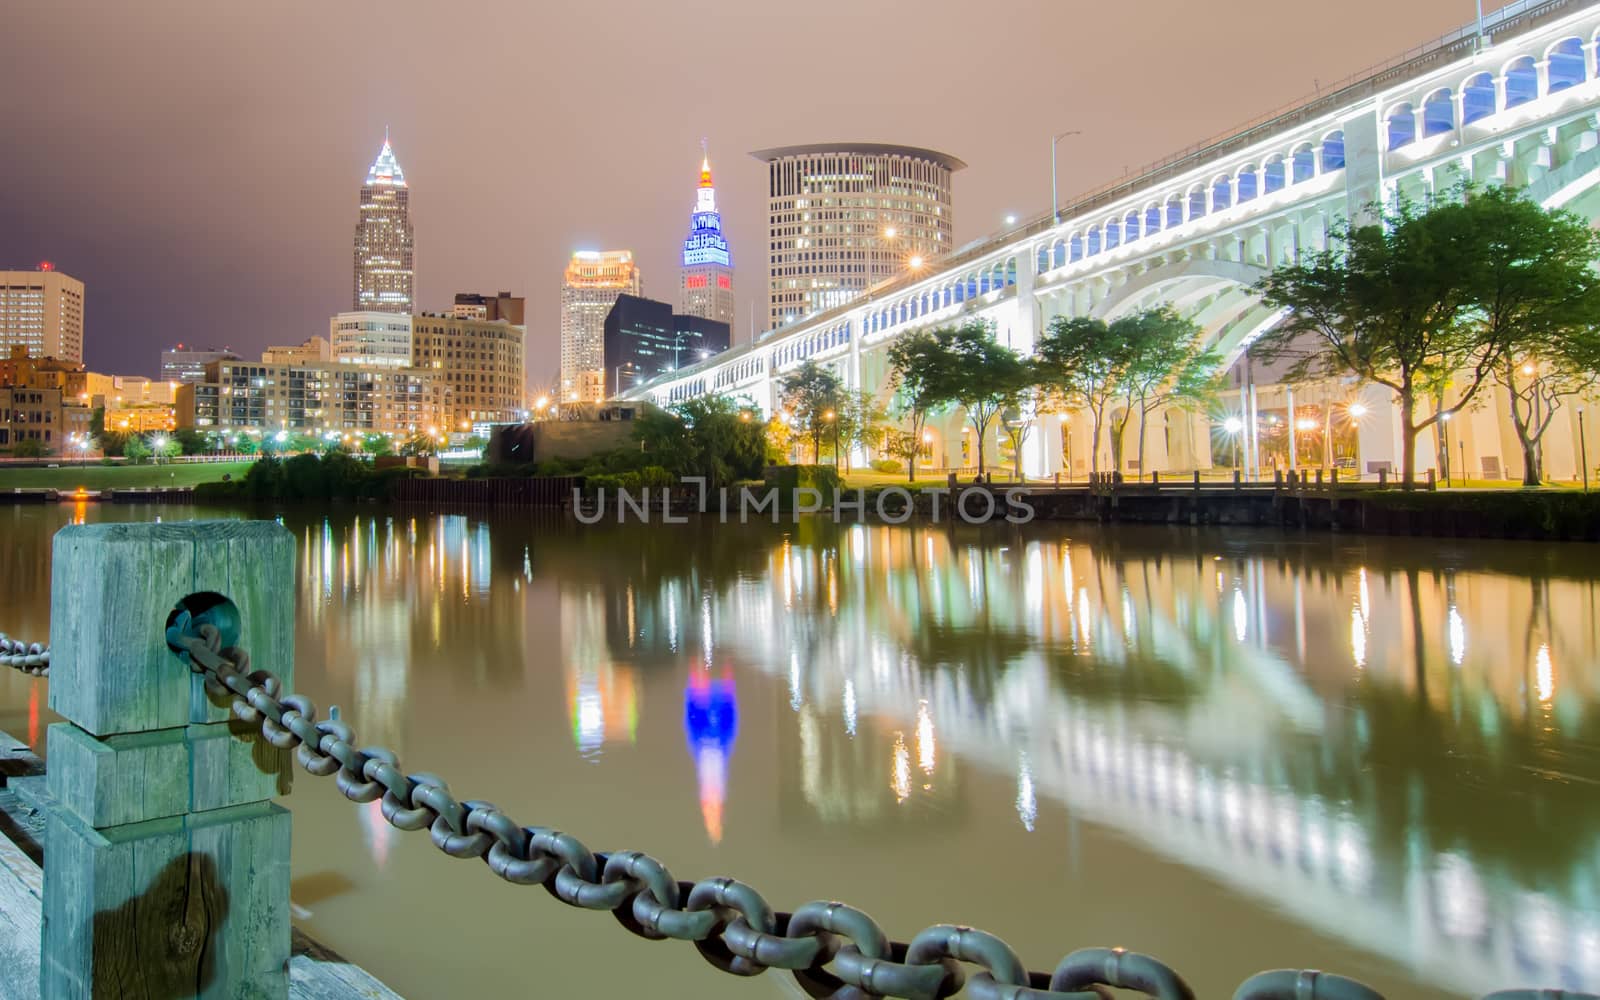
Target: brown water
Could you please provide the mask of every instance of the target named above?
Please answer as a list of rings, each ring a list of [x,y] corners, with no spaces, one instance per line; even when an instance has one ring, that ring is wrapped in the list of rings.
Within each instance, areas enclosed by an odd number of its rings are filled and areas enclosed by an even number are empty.
[[[1084,527],[682,526],[583,527],[525,516],[399,516],[346,509],[329,518],[285,514],[299,544],[297,687],[415,768],[443,775],[459,797],[490,799],[525,823],[570,830],[596,849],[645,849],[688,880],[723,873],[755,884],[781,910],[821,897],[860,905],[902,940],[932,922],[966,922],[1003,936],[1034,969],[1084,945],[1121,945],[1166,959],[1205,997],[1227,996],[1252,971],[1314,966],[1361,978],[1393,997],[1463,996],[1519,984],[1600,990],[1600,684],[1597,547]],[[798,995],[780,972],[746,982],[712,971],[688,944],[639,942],[604,915],[567,909],[537,888],[503,885],[479,864],[440,856],[423,835],[391,831],[373,806],[349,805],[327,781],[301,774],[285,804],[295,812],[293,897],[306,929],[412,997],[654,995],[742,998]],[[194,517],[186,508],[0,507],[0,629],[32,637],[48,631],[49,536],[69,520]],[[46,688],[7,670],[0,678],[0,728],[41,743]]]

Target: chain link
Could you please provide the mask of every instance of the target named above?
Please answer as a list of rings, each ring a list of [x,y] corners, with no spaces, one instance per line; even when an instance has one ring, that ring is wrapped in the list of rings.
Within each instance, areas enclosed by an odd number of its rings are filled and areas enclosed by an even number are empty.
[[[48,646],[38,643],[28,643],[10,638],[4,633],[0,633],[0,666],[8,666],[35,677],[49,676],[51,655]]]
[[[427,773],[405,774],[395,754],[383,748],[358,748],[353,728],[339,720],[318,720],[315,705],[303,695],[281,694],[280,680],[265,670],[251,671],[243,649],[222,648],[220,631],[180,610],[168,627],[167,640],[220,703],[230,701],[234,716],[255,726],[272,746],[293,750],[302,767],[314,775],[336,775],[336,787],[352,803],[380,801],[384,819],[401,830],[427,830],[434,845],[449,857],[482,859],[495,876],[515,884],[539,884],[564,904],[608,912],[639,938],[690,940],[712,966],[735,975],[755,976],[771,968],[788,969],[808,996],[861,1000],[883,997],[936,1000],[966,989],[975,1000],[1108,1000],[1112,988],[1130,990],[1156,1000],[1195,1000],[1193,991],[1175,971],[1149,956],[1106,948],[1081,949],[1066,956],[1052,974],[1029,972],[1014,951],[997,936],[968,927],[939,923],[920,932],[907,944],[891,941],[871,916],[839,902],[814,900],[789,913],[777,912],[751,885],[720,876],[691,883],[677,881],[660,861],[637,851],[596,853],[569,834],[547,828],[523,826],[489,802],[455,799],[442,779]],[[1234,1000],[1384,1000],[1380,994],[1353,980],[1314,971],[1280,970],[1255,975],[1240,987]],[[1592,995],[1564,993],[1566,1000],[1600,1000]],[[980,967],[968,979],[963,964]]]

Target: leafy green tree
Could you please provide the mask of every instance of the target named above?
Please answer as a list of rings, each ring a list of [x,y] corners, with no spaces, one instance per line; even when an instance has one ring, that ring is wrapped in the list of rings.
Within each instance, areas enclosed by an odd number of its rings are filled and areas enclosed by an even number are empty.
[[[26,438],[15,441],[12,447],[12,455],[17,458],[42,458],[51,453],[42,440]]]
[[[105,434],[105,406],[99,406],[92,409],[89,432],[92,438],[99,439]]]
[[[180,453],[184,455],[194,455],[207,454],[213,450],[211,437],[193,428],[180,428],[170,433],[169,438],[179,445]]]
[[[438,443],[435,437],[423,432],[418,432],[413,434],[402,443],[400,453],[405,456],[411,457],[436,455],[438,448]]]
[[[1542,438],[1564,401],[1593,389],[1600,358],[1600,276],[1593,267],[1600,256],[1600,236],[1580,217],[1566,211],[1546,209],[1516,191],[1502,187],[1466,190],[1466,201],[1438,206],[1432,213],[1440,229],[1472,248],[1462,280],[1468,305],[1463,322],[1480,344],[1505,346],[1493,368],[1493,379],[1506,390],[1512,419],[1524,456],[1524,485],[1535,486],[1542,481]]]
[[[1015,406],[1022,394],[1034,381],[1031,366],[1021,357],[995,339],[992,325],[981,321],[969,321],[957,327],[939,331],[937,335],[945,349],[952,355],[957,375],[948,390],[954,402],[963,408],[977,442],[978,471],[981,475],[986,467],[986,446],[990,427],[1007,408]]]
[[[1195,324],[1165,305],[1128,316],[1111,323],[1111,334],[1125,339],[1127,356],[1117,387],[1124,406],[1112,414],[1112,450],[1116,467],[1122,469],[1126,424],[1137,415],[1137,466],[1143,476],[1148,415],[1164,405],[1190,410],[1207,407],[1215,398],[1222,357],[1214,350],[1201,348],[1201,332]]]
[[[231,444],[232,449],[242,455],[247,456],[257,454],[260,449],[259,441],[255,436],[239,432]]]
[[[152,451],[157,457],[170,459],[183,453],[183,446],[177,439],[169,435],[160,435],[152,444]]]
[[[864,390],[843,392],[837,414],[839,442],[845,454],[848,469],[848,456],[857,448],[865,451],[878,449],[883,441],[887,410],[878,400],[874,393]]]
[[[1087,411],[1091,419],[1090,462],[1091,474],[1099,474],[1099,446],[1112,402],[1118,398],[1133,354],[1126,340],[1128,321],[1123,319],[1116,327],[1096,317],[1058,317],[1050,322],[1037,347],[1035,367],[1039,384],[1068,407]]]
[[[1402,439],[1401,481],[1406,490],[1415,486],[1417,436],[1441,418],[1466,406],[1504,359],[1511,331],[1498,319],[1471,321],[1484,302],[1479,275],[1493,266],[1477,258],[1499,252],[1484,240],[1484,216],[1470,196],[1463,205],[1442,203],[1422,213],[1407,202],[1384,212],[1376,223],[1332,227],[1329,248],[1279,268],[1255,286],[1267,305],[1287,310],[1284,320],[1261,335],[1257,349],[1266,360],[1292,359],[1289,377],[1297,381],[1346,373],[1391,389],[1399,404]],[[1419,416],[1418,401],[1440,397],[1454,380],[1458,400],[1453,407]]]
[[[832,412],[836,421],[843,389],[841,378],[830,368],[807,359],[781,379],[779,385],[781,404],[791,415],[794,422],[803,429],[811,439],[814,462],[820,462],[820,449],[823,435],[833,421],[827,415]]]
[[[128,436],[123,446],[123,455],[133,463],[137,464],[150,457],[153,453],[151,446],[142,435],[134,434]]]
[[[900,337],[889,348],[890,383],[895,393],[892,409],[898,417],[909,421],[909,429],[891,440],[891,451],[906,461],[908,481],[915,481],[915,464],[929,416],[945,407],[953,397],[952,386],[956,377],[953,358],[936,335],[926,330],[919,330]]]
[[[373,433],[365,435],[361,442],[361,448],[367,454],[374,457],[379,457],[391,454],[393,450],[390,438],[384,434]]]

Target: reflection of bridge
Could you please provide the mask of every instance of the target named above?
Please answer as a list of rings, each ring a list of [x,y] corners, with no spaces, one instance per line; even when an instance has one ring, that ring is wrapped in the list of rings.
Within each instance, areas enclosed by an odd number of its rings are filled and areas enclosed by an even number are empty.
[[[776,382],[805,359],[836,364],[850,385],[882,392],[888,375],[884,346],[905,332],[975,316],[992,321],[1003,343],[1030,352],[1043,326],[1058,316],[1116,316],[1147,305],[1169,303],[1195,320],[1231,363],[1255,336],[1278,319],[1249,290],[1269,269],[1325,247],[1331,225],[1401,196],[1416,200],[1464,181],[1525,185],[1537,200],[1600,219],[1600,74],[1595,57],[1600,8],[1593,0],[1517,0],[1486,20],[1494,44],[1481,46],[1474,31],[1457,32],[1422,52],[1066,206],[1061,213],[956,251],[928,275],[873,289],[867,300],[799,321],[693,367],[635,388],[625,395],[669,404],[707,393],[748,397],[772,413]],[[1168,434],[1152,434],[1149,468],[1198,468],[1212,465],[1204,419],[1172,414]],[[1375,414],[1361,426],[1362,454],[1368,460],[1394,459],[1397,443],[1393,422]],[[1033,434],[1029,472],[1048,475],[1061,469],[1060,450]],[[948,466],[962,466],[960,420],[954,417],[937,427]],[[1071,454],[1087,456],[1088,439],[1072,441]]]
[[[823,816],[882,816],[885,794],[916,797],[907,778],[919,761],[954,758],[1015,783],[1018,821],[1032,829],[1041,799],[1052,799],[1167,858],[1205,872],[1320,931],[1469,992],[1529,981],[1592,989],[1600,982],[1600,926],[1586,905],[1589,888],[1600,882],[1590,830],[1579,863],[1553,887],[1512,873],[1514,859],[1477,854],[1415,816],[1406,817],[1403,839],[1387,832],[1378,786],[1401,777],[1373,775],[1358,762],[1369,741],[1366,720],[1334,721],[1313,687],[1326,676],[1308,675],[1275,649],[1359,628],[1353,658],[1331,672],[1404,686],[1409,657],[1391,638],[1409,627],[1384,579],[1355,573],[1347,603],[1337,600],[1327,579],[1309,602],[1319,613],[1297,621],[1307,602],[1259,561],[1173,560],[1166,567],[1106,561],[1084,547],[1041,541],[956,548],[941,534],[851,530],[838,548],[780,547],[773,552],[765,588],[744,581],[712,596],[707,614],[688,620],[670,641],[715,646],[720,657],[760,666],[786,683],[804,760],[829,776],[800,774],[799,788]],[[1084,694],[1085,679],[1061,680],[1062,654],[1092,654],[1096,676],[1127,684],[1145,678],[1152,696]],[[1456,604],[1443,607],[1443,584],[1426,595],[1434,640],[1461,670]],[[922,652],[896,619],[901,615],[979,639]],[[905,737],[865,751],[859,720],[872,717]],[[883,591],[859,594],[857,566],[873,569]],[[1309,762],[1331,755],[1349,760],[1329,773]],[[669,596],[670,584],[657,599],[694,606],[687,592]],[[882,757],[860,767],[862,751]]]

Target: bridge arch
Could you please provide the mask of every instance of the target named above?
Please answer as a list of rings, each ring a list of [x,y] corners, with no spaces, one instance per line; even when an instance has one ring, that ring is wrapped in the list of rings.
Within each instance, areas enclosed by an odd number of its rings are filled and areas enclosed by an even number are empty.
[[[1548,64],[1547,79],[1547,93],[1554,93],[1585,82],[1588,77],[1588,67],[1581,37],[1570,36],[1555,43],[1545,50],[1545,58]]]
[[[1158,300],[1172,302],[1180,309],[1185,302],[1205,297],[1231,287],[1246,291],[1270,271],[1258,265],[1212,259],[1188,259],[1142,272],[1116,288],[1093,308],[1091,315],[1109,321],[1145,304]]]

